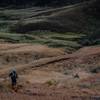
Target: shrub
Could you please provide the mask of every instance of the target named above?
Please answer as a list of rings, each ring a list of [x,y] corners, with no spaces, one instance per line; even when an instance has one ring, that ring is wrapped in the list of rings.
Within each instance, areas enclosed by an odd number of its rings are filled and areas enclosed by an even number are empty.
[[[57,81],[53,79],[46,82],[46,83],[48,86],[57,85]]]

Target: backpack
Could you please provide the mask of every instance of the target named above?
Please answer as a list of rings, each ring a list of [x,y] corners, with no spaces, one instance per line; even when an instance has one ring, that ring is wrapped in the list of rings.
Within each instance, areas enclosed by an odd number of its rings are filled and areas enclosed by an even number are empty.
[[[14,71],[10,73],[10,77],[13,78],[17,78],[17,73]]]

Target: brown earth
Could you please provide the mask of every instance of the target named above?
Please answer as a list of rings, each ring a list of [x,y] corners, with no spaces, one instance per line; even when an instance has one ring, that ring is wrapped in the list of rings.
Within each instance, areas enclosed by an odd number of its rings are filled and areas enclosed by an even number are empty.
[[[72,54],[66,54],[63,49],[58,49],[50,48],[46,46],[39,45],[25,44],[11,44],[3,43],[5,44],[0,44],[0,93],[0,100],[29,100],[79,100],[95,100],[100,99],[100,73],[99,75],[100,69],[100,47],[98,46],[85,47],[79,50]],[[9,72],[13,67],[16,68],[17,71],[19,75],[17,91],[15,92],[10,88],[10,84],[9,79],[7,76]]]

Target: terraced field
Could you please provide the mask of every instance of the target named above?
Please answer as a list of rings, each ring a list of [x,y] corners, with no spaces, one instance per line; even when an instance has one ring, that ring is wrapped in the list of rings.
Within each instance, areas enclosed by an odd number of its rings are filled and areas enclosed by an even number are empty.
[[[19,43],[25,43],[40,44],[45,45],[51,47],[58,48],[62,48],[66,50],[64,51],[70,52],[68,51],[73,52],[73,51],[78,49],[82,46],[79,42],[79,40],[85,35],[80,34],[70,33],[71,32],[67,33],[62,33],[46,32],[34,32],[30,34],[25,34],[9,33],[2,33],[1,31],[0,36],[0,41],[3,42]]]

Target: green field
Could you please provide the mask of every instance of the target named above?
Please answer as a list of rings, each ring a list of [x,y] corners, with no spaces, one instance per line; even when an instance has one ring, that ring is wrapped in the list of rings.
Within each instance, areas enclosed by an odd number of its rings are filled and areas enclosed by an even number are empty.
[[[15,43],[26,43],[41,44],[46,45],[51,47],[60,48],[64,48],[66,50],[73,50],[77,49],[81,47],[81,44],[78,43],[78,40],[85,35],[80,34],[70,33],[62,33],[46,32],[33,32],[29,34],[25,34],[11,33],[5,33],[1,32],[0,35],[0,41]]]

